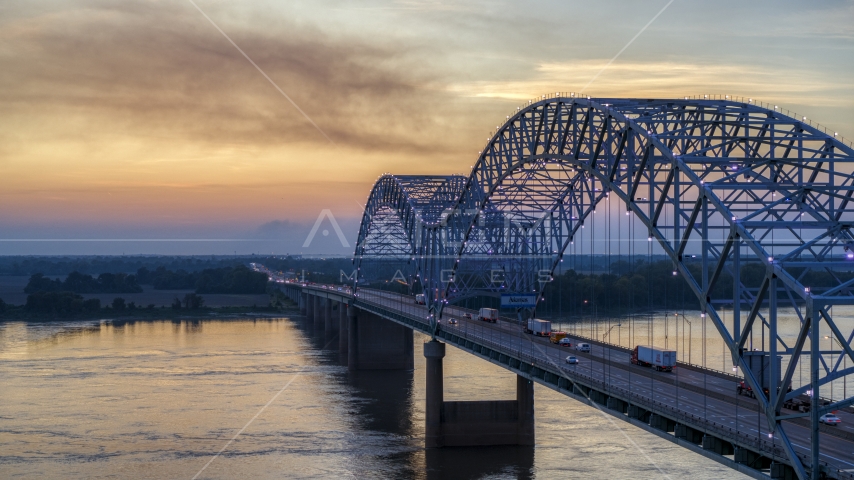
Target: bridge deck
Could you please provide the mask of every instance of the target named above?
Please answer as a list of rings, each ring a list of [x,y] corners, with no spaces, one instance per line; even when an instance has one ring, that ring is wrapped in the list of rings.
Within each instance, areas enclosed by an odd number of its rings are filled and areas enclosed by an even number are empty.
[[[445,309],[445,319],[452,317],[458,320],[458,325],[450,325],[444,320],[436,337],[442,340],[565,394],[577,397],[579,392],[572,389],[573,384],[590,388],[680,423],[756,452],[781,463],[789,463],[782,446],[769,436],[765,420],[759,417],[757,401],[735,394],[735,377],[720,372],[704,371],[690,367],[676,368],[673,373],[661,372],[631,364],[626,349],[584,339],[576,338],[592,344],[592,351],[588,354],[552,344],[547,338],[524,334],[516,323],[503,321],[493,324],[464,318],[462,313],[474,311],[452,306]],[[411,296],[361,288],[353,301],[356,306],[425,333],[430,333],[426,307],[414,303]],[[838,478],[854,478],[854,416],[840,411],[843,426],[829,427],[821,433],[821,461],[824,468]],[[806,418],[786,421],[786,431],[804,464],[809,464],[809,430]],[[353,298],[349,293],[308,286],[317,293]],[[579,358],[578,365],[567,365],[564,358],[571,354]],[[605,408],[609,414],[625,416],[619,412]]]

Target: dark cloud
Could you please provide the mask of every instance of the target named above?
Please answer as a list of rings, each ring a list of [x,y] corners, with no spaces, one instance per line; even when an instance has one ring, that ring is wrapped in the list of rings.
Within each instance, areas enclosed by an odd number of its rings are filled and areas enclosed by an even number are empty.
[[[89,135],[119,133],[136,137],[200,141],[208,143],[268,145],[327,142],[320,133],[267,82],[189,2],[89,2],[66,10],[36,11],[11,8],[0,34],[0,100],[6,107],[6,121],[26,130],[48,130],[53,135],[75,137],[88,130]],[[211,7],[210,16],[337,144],[362,149],[422,150],[429,144],[423,132],[448,128],[447,123],[436,120],[448,115],[439,108],[450,96],[435,86],[436,79],[429,74],[424,55],[415,60],[416,46],[337,36],[289,19],[249,21],[230,22],[231,11]]]

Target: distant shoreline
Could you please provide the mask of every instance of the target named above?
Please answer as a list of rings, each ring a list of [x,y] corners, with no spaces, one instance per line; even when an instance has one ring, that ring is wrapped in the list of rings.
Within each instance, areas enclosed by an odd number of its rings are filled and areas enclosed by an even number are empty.
[[[280,318],[278,317],[301,315],[298,308],[271,309],[265,308],[235,307],[225,307],[213,309],[201,309],[197,311],[182,312],[181,310],[161,309],[141,309],[137,312],[111,316],[105,316],[103,311],[97,314],[68,316],[66,317],[34,315],[20,315],[10,316],[8,312],[0,316],[0,324],[10,322],[45,323],[50,323],[68,321],[103,321],[118,322],[168,320],[213,320],[259,318]]]

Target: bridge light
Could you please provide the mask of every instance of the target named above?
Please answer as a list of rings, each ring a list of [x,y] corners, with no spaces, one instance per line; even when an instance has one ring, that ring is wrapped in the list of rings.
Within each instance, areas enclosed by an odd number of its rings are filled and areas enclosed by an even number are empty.
[[[773,262],[774,261],[774,257],[773,256],[769,256],[768,259],[769,262]]]
[[[809,294],[810,292],[810,287],[808,286],[804,288],[805,293]]]

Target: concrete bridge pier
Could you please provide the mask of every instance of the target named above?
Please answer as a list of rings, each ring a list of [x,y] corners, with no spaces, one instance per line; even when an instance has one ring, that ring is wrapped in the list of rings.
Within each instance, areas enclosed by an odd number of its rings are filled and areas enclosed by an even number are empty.
[[[433,340],[424,344],[424,353],[426,360],[426,409],[425,447],[430,448],[461,446],[521,445],[533,445],[535,440],[533,382],[521,376],[517,376],[516,400],[499,401],[463,401],[447,402],[443,400],[443,358],[445,354],[445,344]]]
[[[685,440],[696,445],[702,444],[702,440],[704,435],[703,432],[694,429],[686,425],[680,424],[675,425],[675,435],[677,438]]]
[[[338,322],[339,326],[338,328],[339,342],[338,344],[340,363],[346,365],[348,361],[349,327],[348,310],[355,309],[342,301],[339,306],[338,315]]]
[[[347,349],[348,367],[350,371],[363,370],[383,370],[414,369],[413,338],[413,332],[408,328],[366,311],[361,311],[351,307],[348,311],[348,344]]]
[[[325,327],[325,319],[327,315],[327,307],[329,302],[326,298],[318,297],[318,307],[316,311],[314,326],[314,330],[315,334],[322,334]]]
[[[735,447],[734,452],[734,461],[737,463],[746,465],[751,468],[762,470],[770,467],[772,462],[770,459],[748,449],[740,447]]]
[[[326,338],[330,338],[331,325],[331,321],[333,313],[333,300],[326,297],[323,301],[323,314],[321,319],[317,327],[318,330],[324,330]]]
[[[307,294],[303,293],[299,293],[298,295],[298,299],[300,314],[304,316],[307,314],[307,307],[306,303]]]
[[[313,295],[305,294],[304,295],[305,314],[307,321],[307,325],[313,325],[314,309],[314,301],[315,297]]]
[[[676,426],[676,422],[666,417],[656,414],[650,414],[649,425],[654,428],[667,432],[674,432]]]
[[[702,447],[703,449],[712,451],[720,455],[734,455],[734,446],[729,442],[713,436],[709,434],[704,434],[702,441]]]
[[[342,302],[327,299],[328,305],[327,315],[325,319],[325,337],[327,341],[331,342],[339,332],[339,320],[340,310],[344,308]]]
[[[322,318],[322,302],[320,296],[314,296],[312,300],[313,304],[313,316],[311,317],[311,321],[309,325],[309,329],[313,332],[319,318]]]
[[[770,477],[774,479],[789,480],[797,480],[797,475],[792,467],[786,464],[775,462],[770,463]]]

